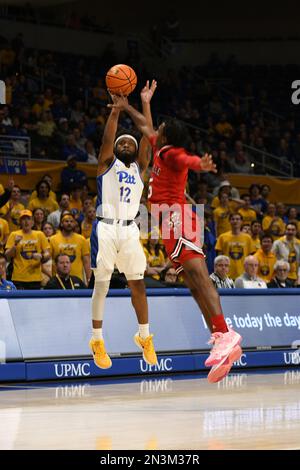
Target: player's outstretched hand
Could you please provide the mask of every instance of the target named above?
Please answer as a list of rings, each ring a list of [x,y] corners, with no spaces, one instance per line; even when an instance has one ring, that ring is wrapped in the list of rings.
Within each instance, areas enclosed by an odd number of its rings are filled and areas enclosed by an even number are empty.
[[[151,86],[149,88],[149,81],[148,79],[145,86],[142,90],[140,94],[142,102],[145,103],[150,103],[150,102],[155,91],[157,87],[157,83],[156,80],[152,80]]]
[[[110,95],[113,102],[114,103],[106,105],[110,108],[113,108],[121,111],[126,109],[128,106],[129,105],[127,97],[123,95],[114,95],[110,94]]]
[[[217,173],[217,170],[216,165],[213,161],[212,156],[206,153],[201,159],[201,166],[202,171]]]

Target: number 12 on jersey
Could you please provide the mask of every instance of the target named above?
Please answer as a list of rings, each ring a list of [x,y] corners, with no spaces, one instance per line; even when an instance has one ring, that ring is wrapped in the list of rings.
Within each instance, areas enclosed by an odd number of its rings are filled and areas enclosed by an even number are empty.
[[[120,202],[130,203],[130,200],[129,196],[131,192],[131,189],[128,187],[122,187],[124,186],[120,187]]]

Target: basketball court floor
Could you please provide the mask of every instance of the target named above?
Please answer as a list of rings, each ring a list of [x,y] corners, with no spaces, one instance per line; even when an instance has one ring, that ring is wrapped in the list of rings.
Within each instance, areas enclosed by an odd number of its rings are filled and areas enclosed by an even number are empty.
[[[300,449],[300,368],[293,370],[233,373],[219,384],[209,384],[203,375],[133,378],[104,381],[50,383],[46,384],[0,385],[0,449],[89,449],[108,450],[125,449],[160,450],[183,449],[187,450],[218,449]]]

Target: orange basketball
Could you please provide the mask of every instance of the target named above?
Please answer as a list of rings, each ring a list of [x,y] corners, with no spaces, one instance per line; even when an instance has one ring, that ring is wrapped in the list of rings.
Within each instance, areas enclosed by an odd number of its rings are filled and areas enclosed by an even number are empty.
[[[120,64],[114,66],[110,68],[106,75],[106,84],[108,91],[112,94],[128,96],[135,89],[137,82],[137,78],[135,72],[132,68],[127,65]]]

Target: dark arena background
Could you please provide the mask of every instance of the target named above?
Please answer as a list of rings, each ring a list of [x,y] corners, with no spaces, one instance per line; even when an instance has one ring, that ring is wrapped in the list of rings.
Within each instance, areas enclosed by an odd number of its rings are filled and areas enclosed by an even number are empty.
[[[166,464],[167,451],[177,451],[177,459],[167,463],[197,465],[200,450],[300,450],[300,366],[300,58],[299,5],[288,0],[283,3],[243,2],[157,2],[124,2],[34,0],[30,2],[16,1],[0,2],[0,432],[0,450],[97,450],[103,464],[121,463],[131,467],[130,461],[112,462],[114,451],[140,451],[158,459],[153,464]],[[140,93],[148,80],[158,82],[151,104],[154,129],[171,117],[185,125],[189,134],[188,155],[211,155],[218,172],[188,172],[186,196],[190,209],[202,208],[201,226],[206,266],[220,297],[226,324],[242,336],[242,355],[234,362],[229,374],[216,383],[207,382],[210,331],[181,273],[176,272],[169,259],[157,224],[140,231],[140,240],[147,262],[145,278],[151,331],[158,359],[156,366],[146,363],[132,339],[138,329],[127,280],[115,267],[105,305],[103,333],[112,368],[101,369],[95,365],[89,345],[92,334],[92,297],[94,282],[90,261],[92,228],[99,218],[97,192],[97,164],[112,100],[105,85],[106,72],[115,64],[126,64],[136,72],[137,86],[128,99],[132,106],[142,111]],[[120,113],[117,133],[133,135],[138,141],[142,136],[127,112]],[[151,210],[147,200],[154,155],[149,151],[151,161],[145,175],[141,204]],[[62,224],[67,215],[71,221],[71,231]],[[195,460],[188,462],[182,454],[183,449]]]

